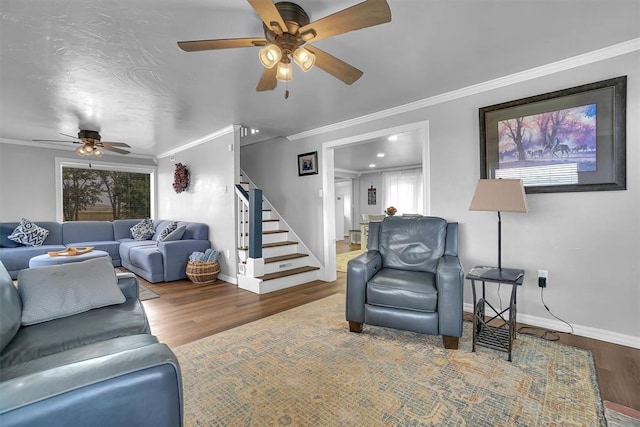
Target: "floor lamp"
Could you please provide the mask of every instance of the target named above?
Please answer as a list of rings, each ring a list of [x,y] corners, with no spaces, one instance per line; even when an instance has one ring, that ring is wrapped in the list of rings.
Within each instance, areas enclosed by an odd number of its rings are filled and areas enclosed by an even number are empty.
[[[502,271],[501,256],[501,212],[511,212],[526,213],[528,209],[523,182],[519,179],[479,179],[469,210],[474,211],[495,211],[498,215],[498,268]]]

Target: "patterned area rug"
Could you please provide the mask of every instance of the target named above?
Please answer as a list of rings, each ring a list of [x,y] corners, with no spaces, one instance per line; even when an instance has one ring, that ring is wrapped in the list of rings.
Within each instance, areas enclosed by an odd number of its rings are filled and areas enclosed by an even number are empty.
[[[356,250],[358,251],[353,251],[336,255],[336,270],[342,272],[347,272],[347,264],[349,260],[364,252],[360,250]]]
[[[605,425],[590,352],[523,335],[517,337],[512,363],[506,361],[506,354],[484,348],[471,352],[470,323],[465,322],[465,329],[459,350],[444,350],[441,338],[366,325],[362,334],[349,333],[345,317],[344,295],[334,295],[324,299],[178,347],[174,350],[180,361],[184,383],[185,425],[234,426],[336,426],[340,425],[375,426],[483,426],[510,425],[517,426],[562,425],[590,426]]]
[[[159,298],[159,295],[156,293],[147,288],[143,285],[139,283],[139,292],[140,298],[139,296],[140,301],[142,301],[152,299]]]

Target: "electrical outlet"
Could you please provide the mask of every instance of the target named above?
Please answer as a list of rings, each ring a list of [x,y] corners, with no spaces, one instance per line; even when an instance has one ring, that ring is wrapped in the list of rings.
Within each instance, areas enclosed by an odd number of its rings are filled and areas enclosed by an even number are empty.
[[[539,287],[544,288],[546,288],[547,284],[548,276],[548,271],[546,270],[538,270],[538,283]]]

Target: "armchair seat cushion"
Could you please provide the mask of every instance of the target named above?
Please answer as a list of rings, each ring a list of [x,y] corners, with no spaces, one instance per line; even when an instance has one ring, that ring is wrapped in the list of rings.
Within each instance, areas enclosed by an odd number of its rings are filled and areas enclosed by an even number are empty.
[[[420,311],[425,312],[437,312],[438,294],[435,281],[435,276],[433,273],[425,272],[385,268],[381,270],[367,282],[366,293],[366,298],[367,304],[385,307]]]

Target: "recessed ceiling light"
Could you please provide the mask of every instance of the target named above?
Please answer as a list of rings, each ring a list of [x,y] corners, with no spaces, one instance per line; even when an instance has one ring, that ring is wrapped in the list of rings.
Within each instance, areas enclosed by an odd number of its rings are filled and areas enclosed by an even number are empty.
[[[373,164],[369,164],[370,169],[371,168],[374,168],[376,165],[372,163]]]
[[[379,158],[385,157],[385,153],[378,153],[377,156]]]
[[[398,139],[398,135],[392,135],[388,137],[388,140],[391,141],[397,141]]]

